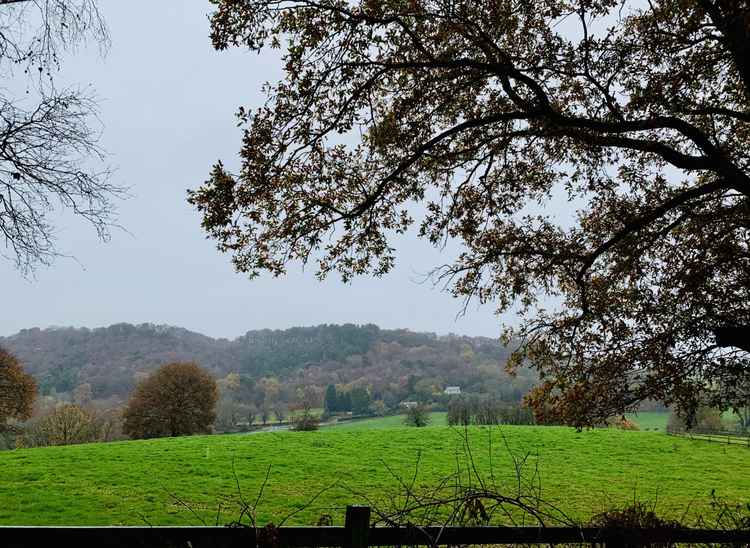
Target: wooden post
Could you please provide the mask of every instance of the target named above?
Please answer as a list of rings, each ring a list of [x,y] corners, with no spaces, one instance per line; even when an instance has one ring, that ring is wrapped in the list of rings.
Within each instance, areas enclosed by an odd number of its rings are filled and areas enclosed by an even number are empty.
[[[344,548],[368,548],[370,521],[370,507],[366,506],[351,506],[347,506],[345,519],[346,539],[347,543]]]

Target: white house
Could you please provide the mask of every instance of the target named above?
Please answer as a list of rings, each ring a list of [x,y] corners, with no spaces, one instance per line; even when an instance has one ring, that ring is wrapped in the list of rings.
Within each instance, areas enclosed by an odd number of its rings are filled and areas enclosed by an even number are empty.
[[[449,395],[460,395],[461,391],[460,386],[447,386],[444,390],[444,394]]]

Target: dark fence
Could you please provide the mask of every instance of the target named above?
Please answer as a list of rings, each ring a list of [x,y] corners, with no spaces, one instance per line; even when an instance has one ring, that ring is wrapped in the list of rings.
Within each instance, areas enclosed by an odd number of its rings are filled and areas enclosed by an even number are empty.
[[[750,437],[747,433],[727,431],[689,431],[671,428],[667,427],[667,434],[674,436],[685,437],[690,439],[729,444],[744,445],[750,447]]]
[[[518,544],[562,544],[601,545],[618,548],[654,545],[690,544],[694,545],[721,544],[737,547],[750,547],[750,530],[736,531],[685,529],[564,528],[560,527],[370,527],[370,507],[350,506],[347,510],[345,527],[271,527],[256,528],[244,527],[0,527],[0,546],[11,548],[31,546],[127,547],[242,548],[340,547],[347,548],[366,548],[370,546],[440,546]]]

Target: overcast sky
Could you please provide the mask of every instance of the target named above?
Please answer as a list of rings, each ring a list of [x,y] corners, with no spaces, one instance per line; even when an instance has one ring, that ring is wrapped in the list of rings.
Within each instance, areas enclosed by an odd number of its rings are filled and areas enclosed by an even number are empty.
[[[422,280],[431,267],[450,260],[450,251],[439,252],[413,235],[400,241],[398,267],[384,279],[357,279],[347,286],[334,276],[321,284],[312,273],[293,266],[286,277],[250,280],[232,270],[229,256],[220,254],[200,229],[200,216],[186,203],[186,189],[201,185],[217,158],[235,167],[241,139],[233,118],[238,106],[254,107],[262,103],[261,84],[280,75],[279,64],[273,54],[256,55],[244,51],[214,52],[208,37],[208,1],[197,0],[170,2],[102,0],[101,5],[111,31],[112,47],[104,59],[93,48],[81,50],[65,59],[59,80],[93,87],[100,101],[104,145],[116,170],[114,183],[129,186],[132,198],[119,204],[119,221],[130,233],[114,230],[110,243],[99,242],[93,229],[64,215],[59,222],[58,248],[76,259],[59,258],[50,268],[40,268],[33,279],[26,279],[6,261],[0,262],[3,289],[0,335],[8,335],[32,326],[104,326],[120,322],[152,322],[180,326],[212,336],[233,338],[251,329],[278,328],[325,323],[375,323],[383,327],[492,336],[499,335],[501,319],[494,316],[492,306],[471,306],[464,317],[456,318],[462,303]]]

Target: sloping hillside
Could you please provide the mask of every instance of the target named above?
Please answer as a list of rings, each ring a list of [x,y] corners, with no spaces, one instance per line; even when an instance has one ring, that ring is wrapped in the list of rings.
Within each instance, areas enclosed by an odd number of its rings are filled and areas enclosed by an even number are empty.
[[[69,392],[81,383],[90,383],[96,398],[125,397],[138,379],[163,363],[174,360],[195,360],[219,377],[235,372],[254,381],[262,379],[280,383],[280,389],[289,391],[301,387],[351,383],[365,385],[375,391],[398,391],[397,398],[447,385],[458,385],[469,391],[494,393],[503,398],[517,400],[533,381],[533,375],[525,371],[513,380],[502,371],[508,354],[497,340],[473,337],[445,336],[401,330],[383,330],[374,325],[326,325],[278,330],[250,331],[235,340],[215,339],[182,328],[149,324],[133,325],[123,323],[97,329],[73,328],[26,329],[10,337],[0,338],[0,344],[16,354],[29,372],[37,378],[43,391]]]

